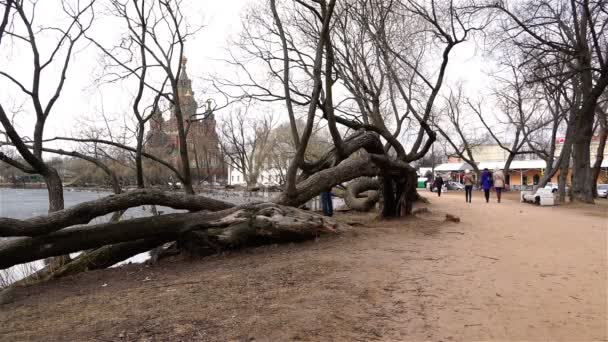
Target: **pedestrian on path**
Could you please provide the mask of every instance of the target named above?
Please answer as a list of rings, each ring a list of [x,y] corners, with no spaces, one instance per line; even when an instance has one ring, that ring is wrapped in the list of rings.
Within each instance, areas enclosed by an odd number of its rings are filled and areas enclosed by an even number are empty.
[[[464,179],[463,179],[465,187],[465,199],[467,203],[471,203],[472,197],[472,190],[474,182],[474,180],[473,176],[470,171],[470,170],[466,169],[465,172]]]
[[[498,204],[499,203],[501,202],[501,194],[503,189],[505,185],[505,178],[504,174],[501,169],[496,169],[494,173],[493,174],[493,182],[497,197]]]
[[[484,192],[484,195],[487,203],[489,202],[490,192],[490,191],[492,187],[492,183],[493,181],[491,172],[486,168],[484,168],[484,169],[481,176],[481,186]]]
[[[437,190],[438,197],[442,196],[441,195],[442,188],[444,183],[443,179],[440,175],[436,175],[434,183],[434,187],[438,189]]]

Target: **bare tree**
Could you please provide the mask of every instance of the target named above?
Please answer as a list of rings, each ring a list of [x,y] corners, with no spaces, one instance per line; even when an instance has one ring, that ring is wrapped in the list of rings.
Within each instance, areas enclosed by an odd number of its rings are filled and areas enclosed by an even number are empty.
[[[30,107],[36,115],[36,122],[33,134],[31,151],[24,141],[23,136],[16,131],[4,108],[0,104],[0,122],[4,128],[5,133],[27,164],[22,164],[2,154],[1,159],[27,173],[35,173],[43,176],[47,185],[49,196],[49,212],[60,210],[64,207],[62,182],[56,170],[43,161],[43,140],[45,124],[49,117],[63,90],[70,63],[74,49],[90,26],[93,19],[93,13],[92,8],[94,1],[74,5],[66,1],[61,2],[63,11],[70,19],[69,24],[65,27],[44,27],[41,31],[37,31],[35,21],[36,3],[25,1],[6,1],[4,5],[5,13],[0,33],[2,38],[9,36],[14,44],[20,43],[29,48],[32,55],[32,78],[30,87],[18,75],[11,75],[8,71],[0,70],[0,75],[19,89],[30,101]],[[41,87],[43,79],[52,82],[53,78],[57,79],[49,99],[45,101],[46,90]],[[40,49],[39,41],[44,33],[45,44],[55,39],[48,52]],[[43,72],[55,67],[60,69],[60,75],[52,75]],[[10,11],[14,11],[14,15],[8,16]]]
[[[137,90],[132,105],[132,112],[137,121],[136,138],[136,152],[135,157],[138,187],[144,187],[142,156],[145,126],[154,114],[159,111],[160,100],[164,99],[169,103],[176,118],[176,128],[178,132],[181,176],[184,188],[187,193],[195,193],[192,186],[190,160],[188,154],[187,127],[189,120],[193,120],[197,117],[184,117],[184,98],[183,89],[187,80],[185,67],[187,59],[184,54],[185,43],[199,28],[192,29],[187,23],[183,14],[180,0],[143,1],[127,0],[111,0],[111,14],[125,23],[125,31],[119,42],[106,47],[97,37],[88,37],[93,44],[103,52],[105,63],[105,71],[100,81],[112,83],[130,79],[136,79]]]
[[[0,269],[16,264],[96,247],[94,252],[85,254],[58,270],[58,274],[66,274],[66,269],[82,270],[92,267],[106,267],[131,255],[169,241],[176,241],[180,249],[200,254],[237,247],[316,237],[320,234],[337,232],[341,228],[339,222],[275,203],[250,204],[239,206],[195,195],[168,193],[147,189],[142,189],[83,203],[63,210],[24,220],[0,218],[0,237],[19,237],[0,242]],[[40,105],[38,78],[33,89],[28,89],[15,77],[5,73],[6,77],[33,100],[38,119],[33,140],[24,139],[16,132],[3,106],[0,114],[6,135],[23,157],[24,162],[2,155],[3,159],[29,172],[41,173],[48,181],[52,211],[62,207],[62,185],[57,172],[52,165],[42,160],[43,144],[52,141],[90,143],[96,146],[112,146],[138,154],[137,149],[112,139],[108,140],[97,137],[43,139],[44,123],[62,89],[72,48],[88,26],[82,26],[85,17],[92,9],[90,4],[87,9],[72,13],[72,25],[69,31],[58,31],[62,42],[52,54],[56,58],[62,46],[69,48],[56,94],[46,106]],[[181,117],[181,86],[187,79],[182,69],[185,64],[183,57],[184,34],[170,28],[181,27],[181,13],[174,7],[176,3],[162,0],[154,4],[162,9],[162,20],[152,30],[165,26],[173,33],[169,35],[169,48],[165,49],[159,35],[149,34],[151,45],[145,45],[147,52],[167,77],[167,91],[162,91],[161,96],[172,105],[179,123],[183,184],[191,189],[186,141],[186,121],[197,119]],[[302,184],[297,198],[290,198],[292,206],[307,201],[334,179],[350,180],[347,170],[365,168],[369,172],[376,171],[375,167],[356,160],[310,176]],[[92,219],[142,205],[162,205],[191,211],[91,225],[87,225]],[[27,19],[21,21],[27,21],[26,25],[7,26],[29,28],[28,34],[23,36],[16,32],[9,33],[17,41],[29,42],[35,52],[34,75],[39,78],[41,69],[48,64],[39,61],[35,41],[45,30],[34,32]],[[6,15],[1,26],[0,43],[4,43],[6,23],[15,18],[27,18],[21,2],[8,1],[3,3],[7,11],[15,9],[17,16]],[[154,156],[142,151],[141,155],[176,170],[173,166]],[[49,149],[46,145],[47,152],[56,153],[59,149]],[[324,22],[329,23],[330,13]]]
[[[574,80],[574,88],[580,100],[580,105],[576,107],[576,115],[568,124],[572,127],[566,136],[566,146],[572,149],[572,164],[573,180],[572,185],[573,199],[585,202],[593,202],[593,178],[590,160],[590,148],[598,102],[608,85],[608,55],[607,34],[608,16],[603,1],[596,2],[585,0],[581,1],[546,0],[542,1],[523,1],[508,5],[504,2],[489,2],[484,8],[495,10],[501,14],[499,29],[502,33],[502,41],[517,47],[525,53],[526,59],[525,64],[532,66],[531,70],[543,71],[538,73],[531,73],[529,81],[538,81],[544,78],[557,78],[566,77]],[[565,65],[565,69],[555,68],[547,68],[557,64]],[[562,158],[562,163],[567,163],[570,158]]]
[[[435,118],[434,125],[435,129],[440,133],[451,149],[452,152],[472,167],[477,176],[478,181],[480,178],[480,171],[476,160],[474,150],[479,146],[484,144],[488,140],[486,134],[480,134],[481,128],[475,124],[476,120],[475,113],[481,114],[481,109],[472,105],[464,96],[461,84],[456,90],[451,90],[449,95],[445,99],[445,108],[442,115]]]
[[[98,158],[93,157],[89,155],[73,150],[72,151],[61,149],[56,149],[43,147],[43,152],[64,156],[70,156],[76,158],[81,159],[90,163],[94,165],[103,171],[110,178],[110,182],[112,189],[115,194],[120,194],[122,191],[119,180],[115,172],[107,165]],[[0,147],[4,145],[13,146],[13,144],[8,144],[0,142]],[[31,149],[33,149],[33,146],[29,145],[27,146]]]
[[[281,202],[295,204],[300,192],[313,193],[346,181],[342,177],[315,184],[315,189],[303,189],[306,180],[332,168],[361,165],[348,171],[354,178],[371,174],[382,177],[382,216],[407,215],[415,198],[415,170],[408,163],[424,157],[437,137],[430,124],[432,109],[444,79],[450,53],[454,47],[467,39],[472,32],[482,27],[470,26],[470,17],[451,2],[426,4],[410,1],[375,2],[357,1],[342,5],[329,1],[270,2],[272,15],[256,9],[250,13],[251,24],[246,27],[239,45],[240,52],[266,65],[272,79],[278,86],[259,81],[245,69],[245,57],[231,61],[246,75],[249,82],[240,85],[229,81],[218,82],[220,86],[239,89],[241,93],[232,96],[236,98],[254,98],[261,101],[284,101],[288,113],[296,152],[286,176],[286,183]],[[303,157],[319,112],[326,124],[335,146],[318,160],[307,162]],[[414,129],[416,133],[408,152],[400,141],[406,129]],[[300,112],[305,119],[305,127],[299,130],[294,119]],[[369,157],[378,171],[366,169],[370,164]],[[337,93],[343,93],[349,94],[335,99]],[[433,63],[437,55],[442,57],[438,63]],[[277,44],[282,53],[275,53]],[[364,148],[365,154],[357,153]]]
[[[499,113],[495,116],[498,124],[493,125],[487,121],[488,116],[482,108],[483,100],[474,103],[467,98],[466,103],[475,114],[495,143],[508,154],[502,171],[508,176],[512,161],[519,155],[532,154],[530,149],[526,148],[529,137],[547,126],[553,119],[547,120],[544,112],[546,107],[539,84],[526,84],[524,76],[509,55],[502,62],[506,68],[506,75],[495,74],[496,85],[494,92],[494,96],[497,105],[495,107]],[[548,164],[547,167],[550,171],[553,166]],[[501,128],[504,134],[498,133]]]
[[[258,182],[258,177],[268,159],[270,147],[270,136],[274,125],[272,115],[250,118],[248,114],[249,107],[244,110],[229,114],[223,121],[220,126],[220,141],[224,155],[229,165],[236,170],[241,173],[248,186],[255,186]]]

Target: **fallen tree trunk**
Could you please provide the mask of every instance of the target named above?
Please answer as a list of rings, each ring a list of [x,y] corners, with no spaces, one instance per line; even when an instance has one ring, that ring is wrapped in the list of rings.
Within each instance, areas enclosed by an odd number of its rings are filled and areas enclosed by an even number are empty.
[[[226,245],[242,246],[251,243],[256,244],[264,241],[275,242],[277,238],[315,237],[324,233],[336,233],[340,225],[335,221],[316,214],[289,207],[268,203],[245,205],[211,213],[206,212],[173,214],[141,218],[102,224],[67,228],[42,236],[16,238],[0,243],[0,270],[17,264],[109,245],[143,239],[156,239],[163,241],[179,240],[185,234],[194,231],[214,229],[209,234],[215,235],[218,241],[225,241]]]
[[[252,211],[248,220],[232,224],[227,227],[214,227],[202,230],[192,230],[180,235],[177,244],[179,249],[195,256],[208,256],[226,250],[277,243],[290,242],[298,242],[312,239],[326,233],[337,233],[346,227],[326,217],[290,207],[271,205],[264,205],[254,215]]]
[[[32,284],[87,271],[107,268],[138,254],[146,252],[167,241],[157,238],[150,239],[143,239],[111,245],[105,246],[92,251],[83,253],[76,258],[55,270],[46,267],[31,275],[12,284],[11,286],[20,286]]]
[[[376,204],[379,200],[379,192],[378,192],[380,185],[378,180],[376,179],[364,177],[364,178],[357,179],[348,184],[345,193],[344,200],[346,205],[351,209],[364,212],[370,211]],[[361,196],[360,194],[364,193],[368,191],[369,196]]]
[[[107,268],[141,253],[144,253],[168,241],[167,239],[161,238],[151,238],[147,239],[142,239],[105,246],[83,254],[57,270],[42,280],[46,280],[71,275],[82,272],[87,271]]]
[[[78,224],[85,224],[97,217],[143,205],[158,205],[170,207],[174,209],[183,209],[191,211],[198,211],[203,210],[216,211],[231,208],[234,204],[200,196],[165,192],[147,189],[134,191],[117,195],[112,195],[92,201],[82,203],[69,208],[42,216],[38,216],[24,220],[5,218],[0,218],[0,237],[27,236],[39,236]]]

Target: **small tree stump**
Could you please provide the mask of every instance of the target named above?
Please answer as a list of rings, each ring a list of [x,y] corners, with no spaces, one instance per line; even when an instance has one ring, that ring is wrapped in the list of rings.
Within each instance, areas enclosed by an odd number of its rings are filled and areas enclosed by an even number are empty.
[[[450,222],[460,223],[460,218],[457,216],[450,214],[446,214],[445,221]]]

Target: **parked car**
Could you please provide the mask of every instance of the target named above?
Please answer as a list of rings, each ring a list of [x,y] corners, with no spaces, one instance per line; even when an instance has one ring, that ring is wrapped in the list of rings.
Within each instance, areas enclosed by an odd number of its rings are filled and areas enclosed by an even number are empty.
[[[457,182],[452,181],[448,181],[446,185],[447,190],[464,190],[465,188],[466,187],[462,184]]]
[[[601,198],[608,198],[608,184],[598,184],[597,187],[597,196]]]

